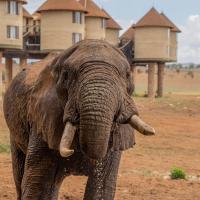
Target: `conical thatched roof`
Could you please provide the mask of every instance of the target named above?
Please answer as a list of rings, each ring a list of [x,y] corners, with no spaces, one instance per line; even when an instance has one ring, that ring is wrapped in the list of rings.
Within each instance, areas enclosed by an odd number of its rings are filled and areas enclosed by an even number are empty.
[[[169,18],[163,13],[161,13],[161,16],[173,27],[171,31],[181,33],[181,31]]]
[[[91,0],[79,0],[79,1],[82,5],[87,11],[88,13],[85,15],[88,17],[97,17],[109,19],[109,16],[96,4]]]
[[[121,30],[122,29],[121,26],[109,15],[103,8],[103,10],[106,14],[107,15],[109,16],[109,18],[106,22],[106,28],[111,29]]]
[[[64,10],[73,11],[77,11],[86,12],[86,9],[76,0],[48,0],[44,2],[37,11],[38,12],[49,11]]]
[[[165,20],[163,18],[158,11],[154,8],[152,8],[145,16],[140,19],[136,25],[136,27],[164,27],[173,28],[173,26],[172,26]]]
[[[23,17],[29,18],[33,18],[31,14],[23,7]]]
[[[130,25],[132,26],[128,28],[127,31],[126,31],[120,36],[120,40],[121,39],[131,40],[134,41],[135,33],[135,24],[132,24],[134,25]]]

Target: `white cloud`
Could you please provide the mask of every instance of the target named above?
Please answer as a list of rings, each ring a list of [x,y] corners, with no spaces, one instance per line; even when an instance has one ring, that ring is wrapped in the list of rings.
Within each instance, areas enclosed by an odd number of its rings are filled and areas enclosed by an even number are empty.
[[[179,36],[179,62],[189,62],[200,63],[200,15],[192,15],[190,16],[189,16],[185,25],[181,27],[180,25],[182,32]]]

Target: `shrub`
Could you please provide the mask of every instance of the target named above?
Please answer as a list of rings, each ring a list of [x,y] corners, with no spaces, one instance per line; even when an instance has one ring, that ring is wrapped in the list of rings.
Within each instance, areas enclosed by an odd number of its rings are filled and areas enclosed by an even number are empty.
[[[4,144],[0,144],[0,153],[10,153],[10,145]]]
[[[180,73],[180,68],[176,68],[176,73],[180,74],[178,73]]]
[[[185,171],[180,168],[173,168],[170,173],[171,180],[172,179],[186,179],[186,175]]]
[[[187,74],[189,76],[192,78],[194,78],[194,74],[193,71],[189,70]]]

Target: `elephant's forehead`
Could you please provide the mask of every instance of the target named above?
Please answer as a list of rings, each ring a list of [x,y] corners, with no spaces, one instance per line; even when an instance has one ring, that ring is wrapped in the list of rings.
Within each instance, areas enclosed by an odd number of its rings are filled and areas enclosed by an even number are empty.
[[[112,65],[120,68],[123,69],[123,68],[128,66],[128,64],[126,58],[121,55],[120,52],[113,47],[109,45],[101,44],[95,44],[91,43],[93,44],[84,45],[79,47],[70,57],[67,61],[66,61],[68,65],[76,67],[76,68],[79,67],[85,63],[90,62],[100,61],[108,63]]]

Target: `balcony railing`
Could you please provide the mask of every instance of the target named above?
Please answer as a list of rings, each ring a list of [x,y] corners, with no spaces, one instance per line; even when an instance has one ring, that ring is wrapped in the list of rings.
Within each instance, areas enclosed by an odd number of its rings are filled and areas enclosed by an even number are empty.
[[[24,29],[25,31],[23,35],[23,46],[24,50],[29,51],[39,51],[40,49],[40,30],[38,25],[35,25],[31,26],[25,26]]]

